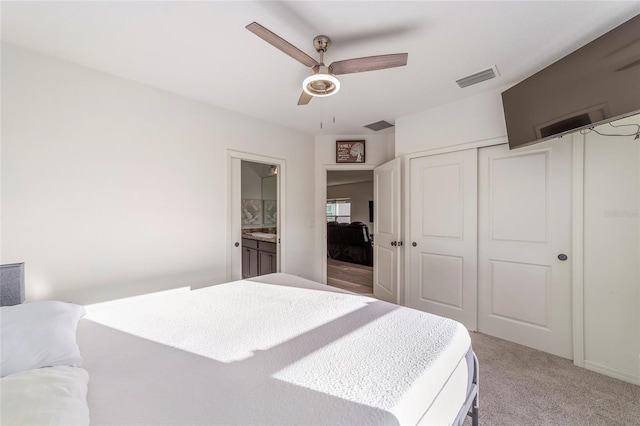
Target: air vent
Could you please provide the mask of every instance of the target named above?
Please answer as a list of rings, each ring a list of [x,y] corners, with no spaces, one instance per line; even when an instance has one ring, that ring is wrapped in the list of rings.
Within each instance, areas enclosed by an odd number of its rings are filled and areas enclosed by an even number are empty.
[[[390,123],[383,120],[377,122],[366,125],[363,127],[369,128],[369,129],[377,132],[378,131],[386,129],[394,126],[394,125]]]
[[[497,68],[493,67],[489,69],[487,69],[469,76],[463,78],[456,81],[460,88],[464,88],[496,77],[498,75]]]

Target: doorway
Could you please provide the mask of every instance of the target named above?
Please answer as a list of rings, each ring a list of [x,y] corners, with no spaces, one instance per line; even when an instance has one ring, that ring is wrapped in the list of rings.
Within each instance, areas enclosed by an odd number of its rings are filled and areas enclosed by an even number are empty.
[[[326,270],[327,284],[357,293],[373,295],[373,195],[373,170],[326,170],[326,195],[327,257]]]
[[[241,160],[241,215],[242,237],[242,278],[250,278],[261,275],[277,272],[277,239],[278,235],[277,218],[277,193],[278,165],[268,164]]]
[[[285,238],[284,226],[285,214],[281,206],[285,205],[286,162],[282,159],[255,155],[228,150],[228,185],[229,191],[227,237],[228,249],[227,268],[227,280],[232,281],[284,270],[285,260],[282,256]]]

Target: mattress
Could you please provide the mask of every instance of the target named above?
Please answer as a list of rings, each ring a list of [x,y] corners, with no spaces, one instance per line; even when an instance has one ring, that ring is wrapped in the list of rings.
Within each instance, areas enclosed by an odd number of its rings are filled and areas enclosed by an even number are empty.
[[[78,342],[89,377],[88,400],[92,424],[350,424],[452,424],[467,398],[470,373],[468,361],[471,341],[467,330],[458,322],[330,287],[295,276],[279,273],[173,294],[87,306],[87,313],[78,326]]]

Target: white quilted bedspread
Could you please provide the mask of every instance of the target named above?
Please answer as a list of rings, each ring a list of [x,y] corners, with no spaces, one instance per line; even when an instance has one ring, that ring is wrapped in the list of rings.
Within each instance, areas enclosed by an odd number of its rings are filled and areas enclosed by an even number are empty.
[[[342,291],[286,274],[274,274],[182,293],[87,307],[87,315],[80,323],[78,341],[90,379],[88,400],[93,424],[417,424],[469,348],[470,338],[465,328],[457,322]]]
[[[89,425],[89,410],[86,399],[87,391],[88,373],[83,369],[70,366],[54,366],[23,371],[6,376],[0,379],[0,425],[33,425],[37,426],[50,425]]]

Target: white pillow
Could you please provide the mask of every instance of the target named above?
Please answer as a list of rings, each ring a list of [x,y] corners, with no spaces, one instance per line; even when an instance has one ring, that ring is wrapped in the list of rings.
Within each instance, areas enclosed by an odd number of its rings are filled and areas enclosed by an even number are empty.
[[[62,365],[79,366],[82,360],[76,341],[76,330],[78,322],[85,313],[84,307],[70,303],[54,301],[44,301],[11,306],[0,307],[1,342],[0,346],[1,358],[0,378],[18,372],[37,368]]]
[[[87,400],[88,373],[84,369],[67,366],[58,366],[56,367],[35,369],[14,374],[0,379],[0,384],[2,391],[0,395],[0,424],[7,425],[89,425],[90,421]]]

